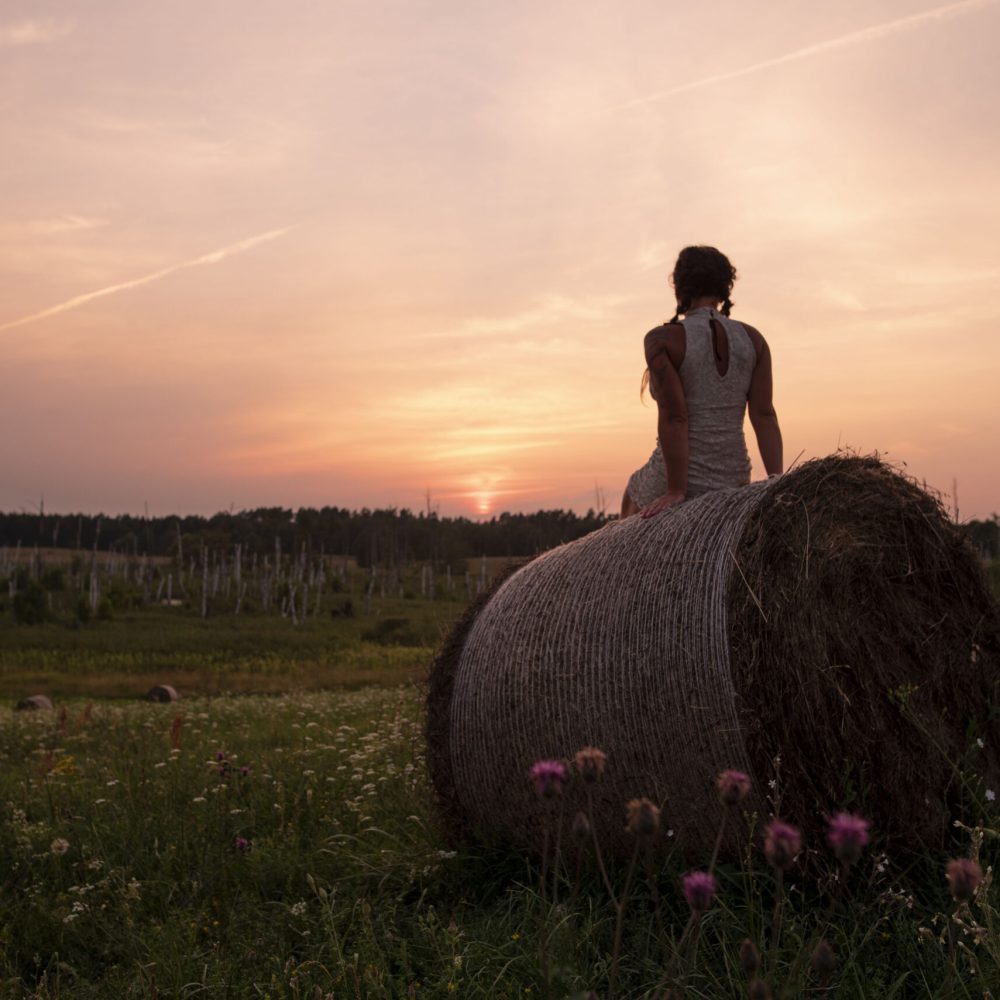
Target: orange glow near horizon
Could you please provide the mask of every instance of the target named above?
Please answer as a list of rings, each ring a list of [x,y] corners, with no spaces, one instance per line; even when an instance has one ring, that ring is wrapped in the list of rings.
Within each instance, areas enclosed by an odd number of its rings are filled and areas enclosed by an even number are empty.
[[[616,508],[628,474],[647,459],[655,437],[655,409],[638,401],[643,334],[674,312],[666,276],[683,244],[709,242],[728,252],[740,272],[733,311],[766,334],[774,359],[776,399],[788,460],[826,455],[840,446],[884,453],[945,494],[957,479],[961,514],[984,517],[1000,508],[999,408],[996,404],[1000,204],[994,192],[1000,134],[990,128],[1000,73],[990,45],[1000,27],[1000,0],[885,0],[837,5],[687,5],[639,0],[627,10],[568,2],[530,7],[312,5],[290,16],[282,6],[154,2],[92,7],[12,0],[0,15],[0,87],[15,100],[0,109],[8,169],[0,194],[0,327],[5,361],[2,421],[0,508],[66,511],[201,512],[262,506],[424,507],[484,518],[505,510]],[[706,23],[720,24],[709,56],[700,44]],[[664,40],[679,40],[664,67]]]

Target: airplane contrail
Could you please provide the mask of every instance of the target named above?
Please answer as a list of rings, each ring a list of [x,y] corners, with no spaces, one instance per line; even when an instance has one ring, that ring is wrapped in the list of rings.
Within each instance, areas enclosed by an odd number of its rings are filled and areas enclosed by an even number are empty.
[[[605,111],[619,111],[659,101],[669,97],[699,89],[818,54],[861,43],[875,40],[912,29],[931,21],[944,19],[996,4],[997,0],[961,0],[953,3],[927,10],[810,45],[800,49],[734,70],[682,83],[670,88],[652,93],[605,109]]]
[[[214,264],[231,255],[242,252],[262,243],[275,239],[289,232],[295,226],[290,226],[279,229],[271,230],[248,238],[220,249],[202,255],[194,259],[178,263],[147,275],[80,295],[32,314],[0,324],[0,331],[4,331],[43,319],[78,307],[100,298],[150,283],[181,270],[205,264]]]

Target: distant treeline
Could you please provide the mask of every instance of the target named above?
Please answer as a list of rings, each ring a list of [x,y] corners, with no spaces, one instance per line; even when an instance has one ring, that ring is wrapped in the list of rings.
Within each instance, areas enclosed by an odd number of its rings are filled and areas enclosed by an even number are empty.
[[[244,554],[266,555],[274,552],[340,555],[355,558],[361,566],[404,566],[415,561],[428,561],[444,568],[480,556],[529,556],[583,536],[603,525],[609,518],[591,510],[582,516],[566,510],[539,511],[531,514],[502,514],[484,522],[394,509],[352,511],[333,507],[289,509],[274,507],[211,516],[159,517],[0,513],[0,546],[78,549],[153,556],[184,557],[202,550],[221,551],[240,545]]]
[[[504,513],[483,522],[394,509],[352,511],[334,507],[289,509],[274,507],[210,516],[158,517],[0,513],[0,546],[13,546],[107,551],[125,554],[176,557],[204,550],[221,551],[239,544],[245,554],[267,555],[279,547],[285,553],[341,555],[355,558],[360,566],[404,566],[415,561],[428,561],[443,567],[481,556],[531,556],[594,531],[608,521],[608,516],[591,510],[582,516],[567,510],[540,511],[530,514]],[[984,558],[1000,560],[1000,517],[993,515],[991,519],[970,521],[960,526]]]
[[[975,520],[965,523],[962,527],[974,545],[983,557],[992,560],[1000,560],[1000,515],[993,514],[991,518],[986,520]]]

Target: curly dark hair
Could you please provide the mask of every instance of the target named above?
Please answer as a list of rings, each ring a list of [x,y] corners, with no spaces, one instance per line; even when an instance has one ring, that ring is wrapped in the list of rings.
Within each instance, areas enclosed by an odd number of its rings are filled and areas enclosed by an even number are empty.
[[[688,246],[680,251],[671,279],[678,301],[678,311],[670,322],[674,322],[689,309],[692,301],[699,297],[708,296],[723,300],[721,312],[728,317],[733,304],[729,297],[738,274],[727,257],[716,248],[709,246]]]

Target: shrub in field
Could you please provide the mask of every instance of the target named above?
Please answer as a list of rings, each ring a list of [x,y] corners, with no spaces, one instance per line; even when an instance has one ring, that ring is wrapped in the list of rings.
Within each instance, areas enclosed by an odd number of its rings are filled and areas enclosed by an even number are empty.
[[[61,592],[66,588],[65,573],[62,567],[51,567],[42,572],[40,576],[41,585],[49,592]]]
[[[417,646],[425,644],[422,639],[411,625],[410,619],[401,617],[388,617],[377,620],[372,626],[361,633],[361,640],[381,645]]]
[[[49,618],[49,611],[48,594],[39,582],[31,580],[15,593],[12,603],[14,619],[18,624],[31,625],[43,623]]]

